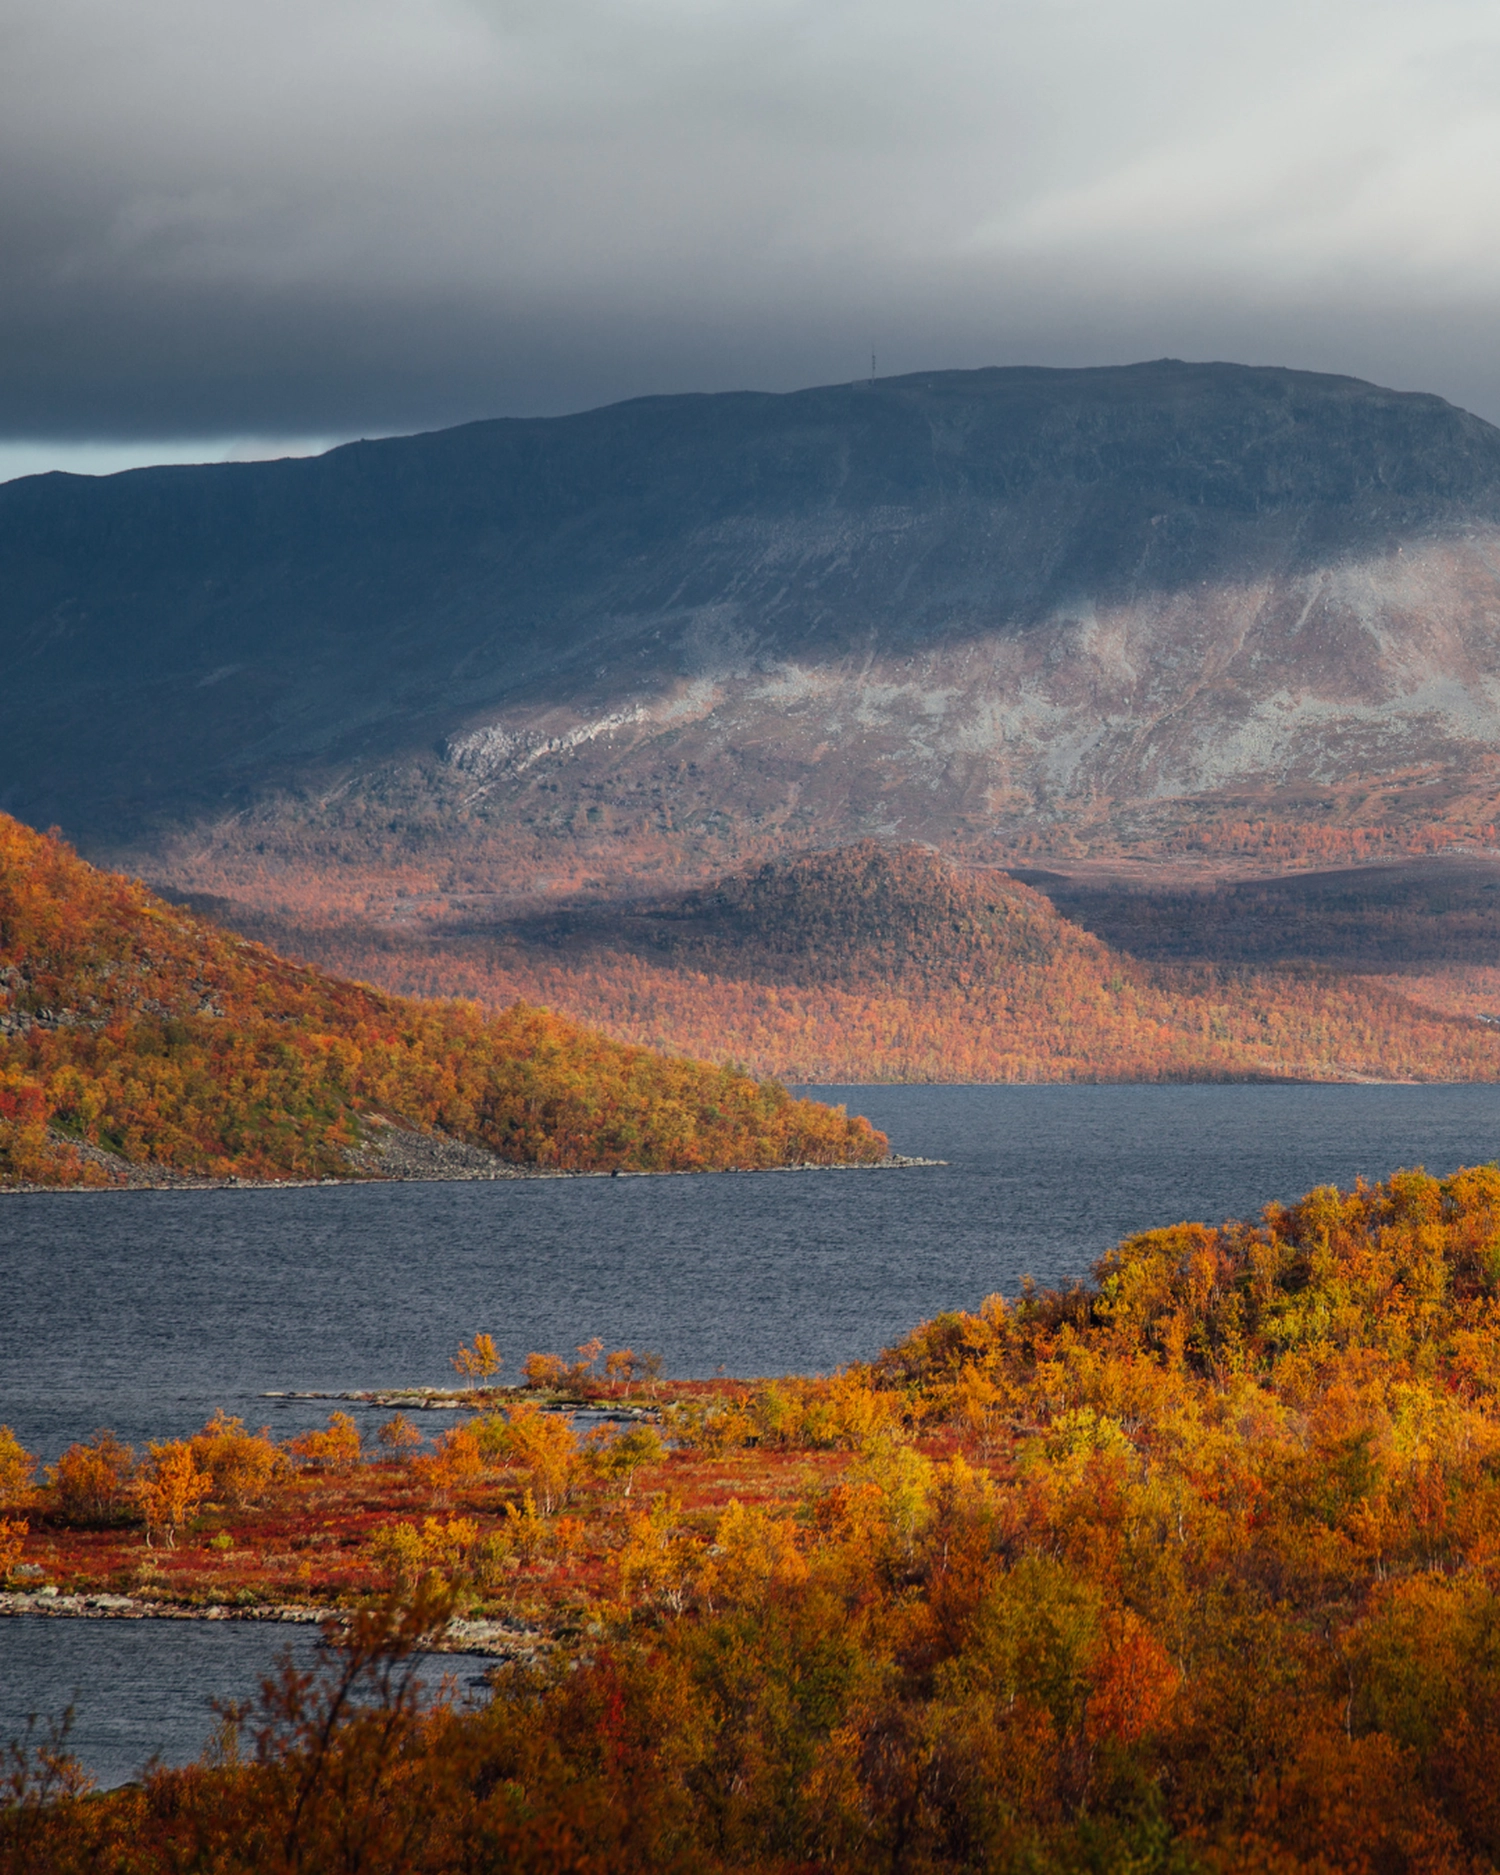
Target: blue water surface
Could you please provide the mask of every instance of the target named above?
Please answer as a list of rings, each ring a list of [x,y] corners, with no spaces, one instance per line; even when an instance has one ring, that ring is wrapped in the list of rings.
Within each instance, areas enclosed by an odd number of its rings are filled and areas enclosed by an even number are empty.
[[[898,1150],[949,1162],[911,1169],[217,1191],[0,1196],[0,1418],[45,1457],[103,1424],[132,1442],[193,1431],[217,1405],[285,1434],[327,1409],[265,1401],[264,1392],[452,1381],[448,1358],[462,1336],[492,1331],[512,1373],[530,1349],[569,1351],[589,1337],[662,1353],[676,1376],[824,1371],[874,1353],[931,1313],[1015,1289],[1025,1273],[1045,1284],[1070,1282],[1126,1232],[1182,1220],[1255,1215],[1266,1201],[1419,1163],[1438,1173],[1500,1154],[1500,1086],[868,1087],[815,1090],[871,1117]]]

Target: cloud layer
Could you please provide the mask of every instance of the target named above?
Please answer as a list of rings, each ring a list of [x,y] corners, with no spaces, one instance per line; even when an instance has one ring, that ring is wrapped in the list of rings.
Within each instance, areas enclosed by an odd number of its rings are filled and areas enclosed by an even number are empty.
[[[1500,420],[1500,17],[1489,0],[1412,7],[1408,0],[1263,0],[1255,9],[1184,0],[424,0],[14,0],[0,63],[0,438],[66,442],[328,436],[427,427],[487,414],[553,412],[648,391],[789,386],[865,373],[872,343],[883,372],[996,362],[1085,363],[1170,354],[1299,364],[1434,390]]]

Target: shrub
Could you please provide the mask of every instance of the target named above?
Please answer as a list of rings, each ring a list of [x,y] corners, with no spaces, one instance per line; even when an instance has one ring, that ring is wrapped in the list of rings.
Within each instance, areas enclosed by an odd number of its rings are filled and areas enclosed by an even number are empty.
[[[190,1442],[194,1464],[212,1478],[213,1496],[231,1506],[241,1506],[256,1498],[289,1467],[287,1458],[270,1439],[264,1427],[259,1434],[248,1433],[239,1417],[226,1417],[221,1409]]]
[[[102,1524],[117,1520],[128,1507],[135,1466],[135,1452],[107,1429],[101,1429],[89,1444],[74,1443],[45,1474],[52,1493],[52,1511],[66,1522],[81,1524]]]
[[[478,1438],[468,1425],[460,1425],[452,1428],[440,1436],[431,1455],[425,1455],[412,1460],[412,1471],[434,1492],[445,1493],[473,1482],[483,1472],[483,1459]]]
[[[0,1518],[0,1581],[4,1581],[20,1561],[24,1541],[29,1533],[29,1523],[24,1519],[12,1519]]]
[[[356,1422],[349,1414],[335,1409],[330,1415],[327,1427],[310,1429],[288,1441],[287,1449],[295,1455],[309,1462],[337,1470],[345,1469],[357,1463],[361,1455],[361,1438]]]
[[[9,1426],[0,1426],[0,1507],[21,1508],[30,1504],[34,1496],[33,1479],[37,1462],[34,1456],[25,1450]]]
[[[372,1559],[387,1572],[393,1589],[407,1590],[425,1574],[435,1572],[449,1582],[463,1573],[480,1547],[478,1527],[472,1520],[452,1517],[444,1521],[428,1516],[419,1529],[407,1520],[378,1530],[371,1544]]]
[[[405,1462],[415,1448],[422,1443],[422,1434],[409,1418],[399,1413],[379,1427],[377,1434],[377,1441],[389,1455],[400,1462]]]
[[[526,1470],[529,1488],[546,1516],[565,1503],[576,1480],[581,1461],[580,1446],[570,1418],[546,1412],[532,1402],[518,1402],[507,1415],[506,1447],[508,1456]]]
[[[624,1479],[624,1496],[632,1495],[635,1473],[642,1466],[659,1463],[665,1455],[665,1447],[653,1426],[641,1424],[595,1444],[590,1453],[590,1464],[598,1476],[613,1480]]]
[[[213,1480],[209,1474],[198,1469],[190,1442],[178,1440],[149,1445],[150,1460],[134,1487],[146,1521],[148,1545],[156,1535],[164,1536],[166,1548],[175,1547],[176,1530],[191,1519],[200,1503],[213,1492]]]
[[[556,1355],[533,1352],[528,1355],[522,1367],[523,1382],[527,1387],[540,1390],[558,1388],[566,1382],[569,1371],[566,1363]]]

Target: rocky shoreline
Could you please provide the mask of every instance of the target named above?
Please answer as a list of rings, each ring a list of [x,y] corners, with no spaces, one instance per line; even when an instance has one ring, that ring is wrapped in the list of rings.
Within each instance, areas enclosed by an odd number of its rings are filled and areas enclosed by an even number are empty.
[[[122,1175],[109,1185],[19,1183],[0,1185],[0,1194],[81,1193],[105,1194],[131,1190],[200,1192],[214,1190],[283,1190],[383,1183],[442,1183],[535,1179],[670,1178],[816,1172],[868,1172],[946,1166],[948,1161],[892,1153],[877,1162],[829,1164],[807,1162],[781,1166],[730,1168],[708,1172],[697,1170],[634,1170],[600,1171],[559,1170],[513,1165],[484,1154],[487,1164],[457,1163],[443,1169],[378,1170],[365,1176],[286,1179],[211,1178],[118,1162]]]
[[[306,1604],[233,1605],[189,1606],[109,1594],[63,1594],[52,1587],[34,1591],[0,1592],[0,1618],[20,1618],[104,1620],[164,1620],[210,1622],[259,1622],[307,1626],[342,1625],[347,1618],[343,1611]],[[547,1647],[546,1638],[537,1630],[510,1621],[453,1619],[444,1634],[423,1644],[424,1652],[475,1655],[510,1661],[531,1660]]]

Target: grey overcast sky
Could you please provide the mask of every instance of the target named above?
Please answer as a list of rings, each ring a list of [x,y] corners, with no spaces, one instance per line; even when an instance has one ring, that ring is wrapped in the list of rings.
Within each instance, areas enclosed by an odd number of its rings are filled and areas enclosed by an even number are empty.
[[[873,344],[882,374],[934,367],[1218,357],[1340,371],[1441,394],[1500,421],[1500,6],[1493,0],[561,0],[0,0],[0,472],[280,453],[488,415],[556,413],[646,392],[791,387],[866,374]]]

